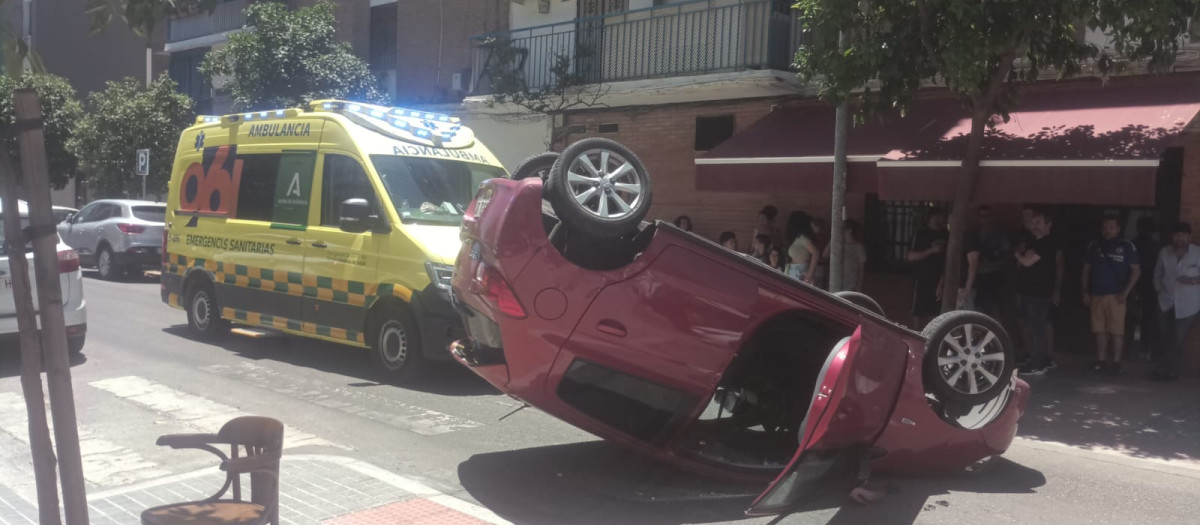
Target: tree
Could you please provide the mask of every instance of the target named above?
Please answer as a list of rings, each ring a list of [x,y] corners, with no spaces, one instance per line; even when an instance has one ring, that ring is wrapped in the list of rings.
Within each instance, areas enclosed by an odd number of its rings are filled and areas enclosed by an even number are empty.
[[[1009,111],[1016,106],[1018,85],[1036,81],[1044,70],[1056,70],[1058,78],[1076,76],[1090,63],[1104,76],[1118,60],[1143,61],[1151,72],[1168,72],[1182,39],[1186,38],[1190,18],[1196,14],[1200,0],[949,0],[800,0],[795,4],[805,29],[812,35],[811,43],[800,48],[795,59],[801,78],[815,83],[824,97],[835,103],[855,97],[863,116],[879,110],[907,109],[917,91],[929,83],[945,86],[972,114],[972,127],[965,148],[950,223],[950,239],[947,249],[944,297],[956,297],[962,238],[982,155],[982,138],[995,116],[1007,120]],[[1109,36],[1112,48],[1101,49],[1080,39],[1083,28],[1102,31]],[[844,49],[838,46],[838,31],[847,31],[849,43]],[[862,89],[869,81],[878,81],[878,89]],[[944,310],[954,309],[955,301],[943,301]]]
[[[16,78],[9,76],[0,76],[0,136],[13,161],[12,169],[18,173],[17,167],[21,165],[15,125],[15,111],[13,105],[13,93],[15,89],[30,88],[37,92],[41,106],[45,137],[45,145],[52,186],[57,189],[63,188],[76,173],[78,161],[67,145],[73,131],[74,124],[81,118],[83,110],[74,90],[65,78],[47,74],[28,74]]]
[[[322,1],[311,7],[290,11],[281,3],[255,3],[246,9],[248,31],[231,35],[227,46],[209,52],[200,66],[200,71],[211,79],[215,76],[230,76],[229,88],[232,94],[234,108],[240,112],[299,106],[320,98],[334,98],[383,103],[387,100],[366,62],[354,55],[349,44],[335,39],[334,8],[332,4]]]
[[[88,98],[87,113],[78,123],[70,147],[78,155],[92,195],[106,197],[140,196],[141,180],[135,173],[136,149],[150,148],[150,168],[147,183],[147,192],[164,193],[174,164],[175,151],[182,131],[194,122],[194,103],[188,96],[178,92],[174,81],[164,74],[146,88],[139,79],[131,78],[109,82],[105,90],[94,93]]]

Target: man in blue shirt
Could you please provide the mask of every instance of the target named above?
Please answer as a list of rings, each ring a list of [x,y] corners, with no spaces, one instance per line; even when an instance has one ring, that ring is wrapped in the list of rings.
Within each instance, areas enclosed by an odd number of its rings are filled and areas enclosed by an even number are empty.
[[[1106,371],[1116,376],[1121,370],[1121,356],[1124,339],[1126,310],[1126,300],[1136,284],[1141,273],[1138,252],[1131,242],[1119,238],[1120,230],[1119,220],[1115,217],[1105,217],[1102,223],[1101,239],[1088,245],[1082,276],[1083,302],[1090,307],[1092,330],[1095,335],[1098,360],[1093,369],[1099,372]],[[1107,349],[1111,349],[1112,361],[1107,361]]]

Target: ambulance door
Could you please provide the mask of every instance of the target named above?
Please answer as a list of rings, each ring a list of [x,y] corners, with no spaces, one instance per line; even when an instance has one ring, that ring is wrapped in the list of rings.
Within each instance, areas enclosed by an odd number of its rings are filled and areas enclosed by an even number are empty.
[[[380,237],[389,235],[381,231],[360,232],[343,229],[340,221],[342,204],[351,199],[363,199],[368,203],[374,216],[383,217],[381,202],[362,163],[355,155],[336,151],[322,151],[318,164],[317,184],[319,197],[314,202],[306,247],[305,274],[316,278],[316,290],[306,290],[304,309],[306,327],[326,338],[365,345],[364,324],[368,299],[376,290],[377,253]]]
[[[235,178],[238,190],[232,204],[235,208],[229,220],[217,220],[201,217],[195,230],[183,230],[213,238],[205,244],[212,246],[211,258],[215,263],[218,300],[223,317],[242,324],[300,331],[302,318],[304,250],[316,155],[315,150],[283,150],[260,147],[243,147],[236,150]]]

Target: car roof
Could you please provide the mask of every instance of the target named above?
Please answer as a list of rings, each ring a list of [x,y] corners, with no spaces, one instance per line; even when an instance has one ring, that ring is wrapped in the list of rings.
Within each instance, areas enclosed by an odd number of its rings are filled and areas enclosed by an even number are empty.
[[[165,203],[151,201],[130,199],[99,199],[88,204],[101,203],[115,204],[129,206],[166,206]]]

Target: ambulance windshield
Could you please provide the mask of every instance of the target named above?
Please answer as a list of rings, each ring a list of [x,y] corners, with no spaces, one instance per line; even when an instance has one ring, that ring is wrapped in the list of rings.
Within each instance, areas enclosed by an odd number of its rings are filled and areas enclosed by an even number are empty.
[[[505,172],[501,168],[452,160],[386,155],[371,155],[371,160],[402,222],[410,222],[457,225],[461,222],[463,213],[480,184],[487,179],[505,177]]]

